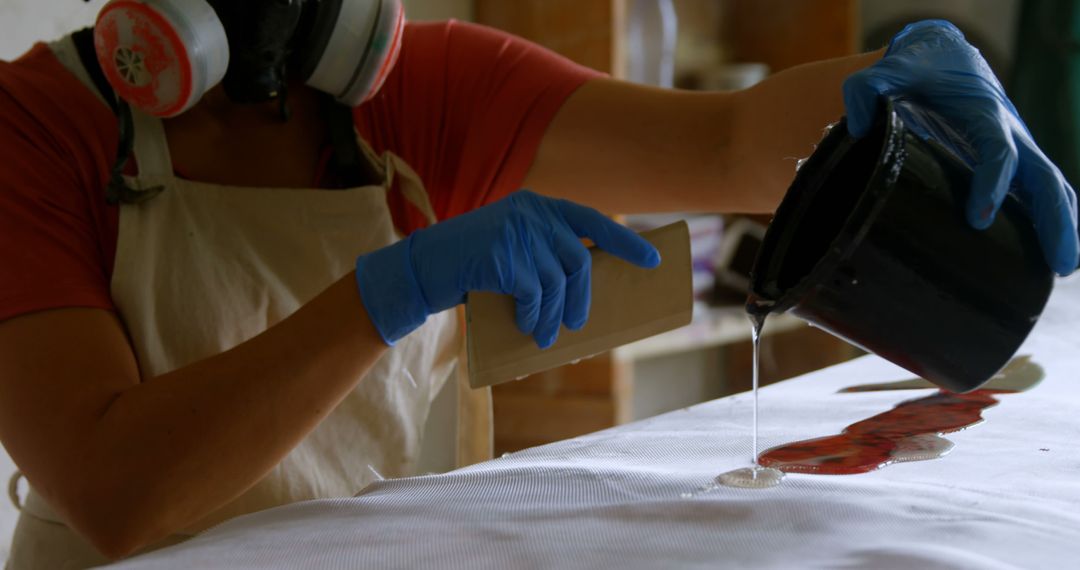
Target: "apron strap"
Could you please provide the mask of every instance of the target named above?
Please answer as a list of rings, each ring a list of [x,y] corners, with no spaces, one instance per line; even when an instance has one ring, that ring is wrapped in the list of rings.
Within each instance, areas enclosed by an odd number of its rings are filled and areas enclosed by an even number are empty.
[[[136,109],[132,109],[134,132],[133,152],[137,162],[140,177],[173,177],[173,166],[163,125],[161,119],[144,113]]]
[[[426,190],[418,174],[402,159],[395,154],[387,152],[384,159],[384,166],[386,174],[386,183],[388,188],[398,188],[404,198],[421,212],[430,226],[438,221]],[[395,179],[400,183],[394,186]]]
[[[18,511],[22,511],[24,506],[22,500],[19,495],[18,490],[19,481],[25,477],[20,470],[16,470],[9,479],[8,488],[8,496],[11,503]]]
[[[171,176],[173,171],[164,130],[160,120],[134,109],[130,110],[131,118],[127,117],[128,112],[125,105],[119,104],[98,63],[93,43],[94,28],[84,28],[50,45],[53,52],[61,63],[116,113],[121,123],[121,138],[124,138],[125,120],[133,124],[134,144],[133,148],[141,175],[164,176]],[[124,160],[127,156],[118,156],[118,160]],[[120,149],[124,149],[123,140]]]
[[[420,177],[405,160],[390,151],[386,151],[381,157],[375,152],[363,137],[356,133],[357,144],[369,163],[374,165],[380,170],[380,174],[388,191],[397,188],[404,198],[420,211],[429,225],[435,224],[438,220],[423,183]]]
[[[49,44],[50,49],[61,64],[117,115],[119,132],[117,153],[106,188],[106,199],[109,204],[126,203],[140,203],[156,195],[161,191],[161,186],[137,190],[128,186],[123,177],[123,170],[132,151],[135,127],[132,109],[124,102],[117,99],[114,92],[109,85],[97,61],[93,43],[93,28],[86,28]]]
[[[16,470],[9,479],[8,488],[8,494],[11,504],[19,511],[45,521],[66,524],[32,487],[28,490],[25,501],[19,496],[19,481],[25,479],[25,475],[20,470]]]
[[[446,387],[455,391],[456,408],[455,443],[455,465],[459,468],[491,459],[493,455],[493,412],[491,387],[472,389],[469,383],[467,366],[468,358],[463,324],[465,320],[463,307],[458,307],[459,339],[459,357],[452,377],[448,381],[455,385]],[[420,176],[402,158],[388,151],[380,158],[363,138],[358,133],[356,137],[360,149],[370,163],[381,169],[383,178],[388,189],[398,188],[403,197],[423,214],[430,226],[438,221]]]

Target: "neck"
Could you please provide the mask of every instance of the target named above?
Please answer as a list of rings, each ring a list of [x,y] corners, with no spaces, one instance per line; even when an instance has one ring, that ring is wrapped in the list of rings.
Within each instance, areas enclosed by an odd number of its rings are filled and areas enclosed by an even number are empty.
[[[179,116],[164,122],[175,165],[192,180],[247,186],[275,186],[306,187],[311,185],[317,168],[319,152],[327,139],[326,127],[320,112],[320,93],[300,83],[289,85],[288,101],[292,117],[286,122],[280,115],[280,102],[276,100],[253,104],[238,104],[230,101],[220,86],[207,93],[196,106]]]
[[[282,116],[281,100],[275,99],[258,103],[236,103],[229,99],[221,85],[217,86],[205,94],[197,105],[182,116],[196,118],[201,121],[208,121],[229,129],[246,128],[274,127],[286,123],[292,122],[292,117],[296,117],[300,122],[319,118],[319,102],[320,96],[318,92],[299,81],[291,81],[288,86],[286,101],[290,115],[290,120],[286,121]]]

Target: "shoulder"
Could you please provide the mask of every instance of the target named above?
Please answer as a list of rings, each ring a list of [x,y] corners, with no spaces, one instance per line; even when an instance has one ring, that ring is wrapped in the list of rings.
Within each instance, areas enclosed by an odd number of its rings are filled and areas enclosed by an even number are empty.
[[[109,216],[103,195],[118,148],[118,127],[115,115],[99,96],[69,71],[46,44],[38,44],[16,61],[0,62],[0,155],[6,159],[0,168],[0,208],[8,210],[7,215],[29,211],[39,214],[47,211],[67,219],[80,218],[99,226]]]
[[[423,22],[407,24],[398,63],[378,95],[356,110],[357,128],[378,153],[389,150],[401,156],[421,175],[439,219],[445,219],[499,199],[520,186],[550,121],[571,93],[588,80],[603,75],[522,38],[481,25],[451,20],[443,22]],[[413,221],[398,226],[410,229],[418,225]]]
[[[105,204],[104,189],[118,146],[118,129],[114,113],[58,60],[48,46],[40,43],[20,58],[10,62],[0,61],[0,154],[4,159],[0,164],[0,259],[4,260],[6,271],[0,271],[0,320],[25,312],[72,305],[108,307],[107,283],[115,244],[117,222],[116,209]]]
[[[504,32],[478,24],[452,19],[444,21],[432,21],[408,22],[405,27],[403,47],[415,47],[437,45],[445,46],[452,41],[483,41],[494,37],[516,39],[524,41]]]
[[[414,47],[437,45],[447,46],[455,42],[455,47],[464,47],[474,43],[489,44],[493,42],[506,42],[513,45],[526,46],[536,45],[524,39],[501,30],[480,24],[452,19],[444,21],[433,21],[411,22],[407,23],[405,29],[405,40]]]
[[[408,152],[409,141],[414,138],[427,145],[435,141],[464,142],[460,137],[484,122],[495,128],[508,128],[527,118],[543,122],[557,109],[569,94],[586,81],[604,74],[580,65],[541,46],[503,31],[476,24],[452,21],[407,23],[398,62],[379,94],[356,110],[357,126],[378,151]]]
[[[111,158],[115,155],[118,134],[115,115],[97,96],[62,64],[47,44],[38,43],[22,57],[10,62],[0,61],[0,97],[4,98],[0,110],[0,129],[17,131],[24,142],[33,143],[40,149],[42,145],[48,145],[52,151],[63,153],[81,166],[90,166],[89,162]]]
[[[421,62],[437,62],[450,66],[451,71],[501,71],[491,65],[499,65],[504,73],[514,68],[542,66],[545,71],[558,72],[577,76],[581,75],[596,76],[601,74],[578,65],[540,45],[502,30],[475,23],[452,20],[433,22],[419,22],[407,24],[402,45],[403,59],[406,64]],[[480,70],[470,64],[480,64]]]

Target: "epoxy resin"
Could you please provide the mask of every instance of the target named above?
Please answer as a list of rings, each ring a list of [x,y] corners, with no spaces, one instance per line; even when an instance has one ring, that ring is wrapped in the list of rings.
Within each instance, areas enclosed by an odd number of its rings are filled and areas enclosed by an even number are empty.
[[[752,298],[747,305],[747,313],[752,323],[753,367],[752,385],[753,389],[752,447],[751,462],[751,467],[737,469],[724,473],[717,477],[717,482],[724,485],[745,488],[765,488],[777,485],[784,479],[783,471],[768,467],[763,467],[758,464],[758,402],[760,347],[760,338],[767,315],[767,308],[757,304]]]
[[[764,488],[776,486],[782,481],[785,476],[784,472],[774,468],[755,465],[755,466],[737,469],[724,473],[717,477],[717,481],[724,485],[745,488]]]
[[[872,471],[893,463],[933,459],[944,456],[954,445],[940,435],[961,430],[982,422],[981,410],[998,404],[996,396],[1007,392],[991,390],[977,390],[963,395],[942,391],[926,397],[905,401],[888,411],[850,425],[837,435],[801,441],[771,449],[761,455],[760,464],[789,472],[823,474],[854,474]]]

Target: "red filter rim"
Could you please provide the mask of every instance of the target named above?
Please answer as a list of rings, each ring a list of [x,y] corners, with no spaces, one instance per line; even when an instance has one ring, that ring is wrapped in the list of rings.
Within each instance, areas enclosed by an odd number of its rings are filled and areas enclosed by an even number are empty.
[[[376,78],[364,100],[366,102],[376,95],[380,90],[389,74],[394,67],[399,57],[405,21],[405,14],[403,6],[399,3],[395,3],[397,11],[394,28],[394,32],[390,42],[389,52],[385,58],[377,73]]]
[[[187,44],[182,39],[169,19],[149,5],[136,0],[113,0],[99,14],[95,28],[95,48],[101,68],[118,95],[140,110],[159,117],[171,117],[184,110],[192,97],[193,85],[193,70]],[[117,22],[111,18],[121,9],[132,22],[132,32],[136,40],[133,46],[121,46]],[[175,98],[162,99],[161,86],[162,75],[175,69],[178,81]],[[118,51],[127,48],[128,65],[138,66],[138,70],[129,68],[127,74],[122,73]],[[136,83],[130,79],[132,73],[144,73],[148,76]]]

